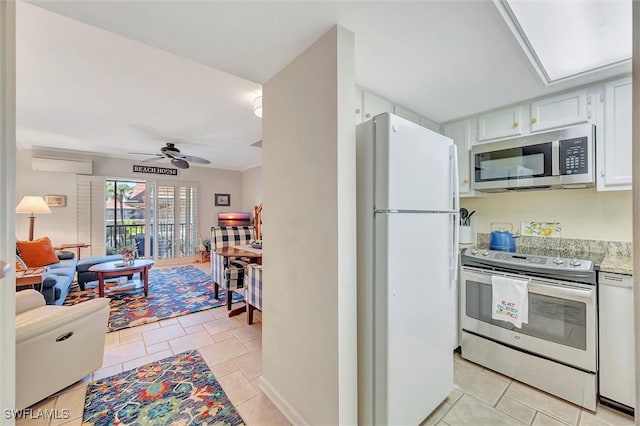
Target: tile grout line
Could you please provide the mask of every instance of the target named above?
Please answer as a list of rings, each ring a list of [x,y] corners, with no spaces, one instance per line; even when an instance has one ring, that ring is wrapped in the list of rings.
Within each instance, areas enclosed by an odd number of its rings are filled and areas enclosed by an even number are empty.
[[[496,409],[497,409],[497,406],[505,395],[507,391],[510,387],[514,380],[510,379],[507,385],[501,393],[500,395],[493,406],[492,407]]]

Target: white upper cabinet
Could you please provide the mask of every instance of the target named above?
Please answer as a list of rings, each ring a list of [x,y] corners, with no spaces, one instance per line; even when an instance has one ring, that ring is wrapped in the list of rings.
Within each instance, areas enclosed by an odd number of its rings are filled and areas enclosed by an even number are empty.
[[[543,99],[531,103],[531,111],[530,126],[531,132],[535,132],[589,121],[587,88]]]
[[[461,196],[470,196],[475,195],[471,189],[471,152],[470,154],[471,143],[473,139],[472,134],[472,130],[471,119],[459,121],[444,125],[444,135],[454,140],[457,147],[458,155],[459,183],[459,191]]]
[[[363,112],[363,122],[372,118],[376,115],[386,112],[393,113],[394,111],[394,103],[365,90],[364,89],[362,98]]]
[[[522,105],[513,107],[485,114],[478,115],[478,141],[481,142],[496,139],[517,136],[524,134],[521,129]]]
[[[632,79],[629,77],[605,83],[604,88],[605,93],[604,100],[605,104],[604,113],[604,140],[601,147],[601,154],[598,160],[598,190],[630,190],[632,182]]]
[[[394,105],[394,114],[401,117],[413,122],[417,124],[420,124],[420,118],[421,118],[419,114],[412,111],[399,105]]]
[[[422,116],[420,118],[420,124],[424,127],[439,133],[442,133],[440,124],[432,120]]]

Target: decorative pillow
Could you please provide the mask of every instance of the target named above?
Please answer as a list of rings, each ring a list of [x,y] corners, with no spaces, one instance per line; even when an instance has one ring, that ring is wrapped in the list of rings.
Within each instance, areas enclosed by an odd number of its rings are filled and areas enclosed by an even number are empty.
[[[47,236],[33,241],[17,241],[17,246],[20,252],[22,258],[27,266],[30,268],[45,266],[53,263],[57,263],[59,260],[52,246],[50,239]]]
[[[16,272],[26,270],[27,268],[26,264],[24,262],[20,256],[16,255],[15,266],[15,270]]]

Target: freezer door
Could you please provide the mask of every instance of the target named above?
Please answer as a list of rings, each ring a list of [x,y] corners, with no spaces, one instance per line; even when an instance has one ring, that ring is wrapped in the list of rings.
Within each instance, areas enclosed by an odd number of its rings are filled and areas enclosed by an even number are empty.
[[[453,354],[452,349],[454,314],[453,298],[449,270],[452,219],[449,214],[392,213],[375,215],[375,238],[374,315],[375,341],[374,350],[375,416],[374,423],[390,425],[419,424],[453,391]]]
[[[451,139],[392,114],[385,113],[375,117],[375,210],[453,210],[452,157],[450,146],[454,144]]]

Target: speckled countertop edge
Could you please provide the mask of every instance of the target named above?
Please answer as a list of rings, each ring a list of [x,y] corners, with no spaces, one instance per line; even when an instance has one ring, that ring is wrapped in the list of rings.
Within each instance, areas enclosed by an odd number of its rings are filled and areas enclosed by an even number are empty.
[[[568,257],[579,256],[585,253],[594,254],[593,257],[602,259],[598,266],[600,271],[614,273],[629,275],[633,275],[632,242],[607,241],[543,237],[522,236],[516,239],[516,250],[519,248],[538,248],[557,251]],[[488,248],[489,234],[483,233],[478,233],[477,238],[477,246],[480,248]]]

